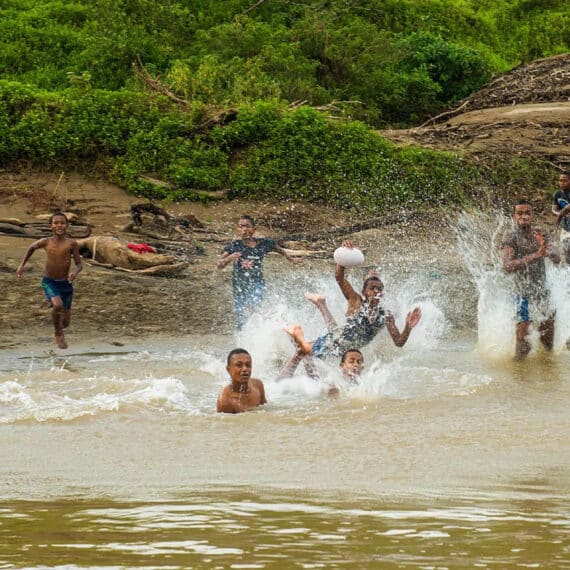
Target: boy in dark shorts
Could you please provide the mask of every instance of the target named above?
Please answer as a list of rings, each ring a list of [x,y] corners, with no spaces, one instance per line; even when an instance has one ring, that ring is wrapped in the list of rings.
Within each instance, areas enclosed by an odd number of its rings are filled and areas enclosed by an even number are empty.
[[[59,212],[52,215],[50,219],[50,224],[53,235],[48,238],[43,238],[31,244],[26,252],[22,261],[16,273],[19,278],[23,275],[25,264],[37,249],[44,249],[46,253],[46,263],[41,284],[47,299],[52,305],[52,319],[55,331],[55,338],[57,346],[63,350],[68,347],[62,330],[70,324],[71,307],[73,296],[73,289],[72,282],[82,269],[82,264],[77,242],[66,235],[68,224],[67,218],[63,213]],[[75,263],[75,269],[70,271],[72,256]]]
[[[290,256],[272,239],[254,236],[256,228],[254,219],[248,215],[242,215],[238,222],[237,229],[240,239],[230,242],[224,247],[224,251],[216,266],[221,269],[233,262],[233,271],[232,284],[237,324],[238,331],[242,328],[253,311],[262,302],[265,292],[265,283],[262,268],[263,260],[267,253],[274,251],[284,256],[288,261],[298,264],[303,264],[303,259]]]

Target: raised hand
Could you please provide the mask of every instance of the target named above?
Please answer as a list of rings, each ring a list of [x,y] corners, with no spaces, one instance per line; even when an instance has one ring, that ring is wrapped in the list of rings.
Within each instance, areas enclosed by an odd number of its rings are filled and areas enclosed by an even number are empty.
[[[422,310],[418,307],[416,307],[406,315],[406,323],[410,328],[414,328],[418,324],[421,319],[422,315]]]

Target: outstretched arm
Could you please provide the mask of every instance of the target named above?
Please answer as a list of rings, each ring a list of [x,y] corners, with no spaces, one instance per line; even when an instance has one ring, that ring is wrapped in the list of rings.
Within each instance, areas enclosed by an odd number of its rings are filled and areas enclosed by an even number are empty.
[[[296,257],[292,256],[288,253],[282,247],[277,244],[275,244],[274,249],[274,251],[285,257],[285,259],[286,259],[292,263],[300,265],[304,265],[304,259],[300,257]]]
[[[405,345],[413,328],[419,323],[422,313],[420,308],[416,307],[406,315],[406,320],[404,329],[400,332],[395,323],[394,317],[391,313],[386,315],[386,326],[396,346],[401,347]]]
[[[217,268],[222,269],[232,262],[235,261],[241,257],[241,252],[235,252],[230,254],[229,252],[224,252],[220,258],[217,263]]]
[[[336,263],[335,274],[335,278],[344,296],[349,303],[348,312],[352,312],[354,310],[354,306],[359,307],[361,302],[361,297],[354,289],[350,283],[346,278],[345,273],[345,267]],[[346,240],[342,244],[343,247],[353,248],[354,246],[351,242]]]
[[[24,267],[29,259],[37,249],[44,248],[49,238],[43,238],[36,241],[31,244],[28,248],[16,272],[17,277],[21,277],[24,271]]]

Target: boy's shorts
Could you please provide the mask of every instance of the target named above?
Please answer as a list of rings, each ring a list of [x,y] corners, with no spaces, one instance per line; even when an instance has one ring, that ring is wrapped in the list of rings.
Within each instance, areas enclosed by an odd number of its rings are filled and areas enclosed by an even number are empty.
[[[71,308],[73,296],[73,286],[67,279],[57,280],[44,276],[41,281],[41,285],[44,291],[47,300],[51,302],[51,299],[55,297],[60,297],[62,300],[63,308],[67,309]]]
[[[556,311],[551,308],[548,297],[536,298],[536,299],[527,297],[517,296],[515,298],[515,308],[516,306],[515,320],[520,323],[523,322],[532,322],[534,321],[541,322],[555,318]]]
[[[335,356],[341,357],[341,347],[339,344],[334,332],[329,332],[316,338],[312,343],[312,355],[319,358],[325,358]]]

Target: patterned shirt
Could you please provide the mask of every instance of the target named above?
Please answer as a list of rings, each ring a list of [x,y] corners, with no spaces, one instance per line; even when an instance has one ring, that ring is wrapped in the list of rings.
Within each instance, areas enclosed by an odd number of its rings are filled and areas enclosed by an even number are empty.
[[[229,243],[223,248],[229,255],[237,252],[241,253],[241,257],[234,262],[232,283],[234,291],[243,292],[253,291],[259,287],[264,285],[264,280],[262,268],[263,260],[266,254],[274,250],[276,244],[275,240],[267,238],[255,238],[256,245],[252,247],[247,246],[243,240],[235,240]]]
[[[539,298],[547,294],[546,285],[546,277],[545,260],[542,258],[528,264],[526,267],[514,272],[514,282],[517,294],[524,297],[535,298]],[[529,236],[517,228],[504,234],[501,245],[501,248],[509,247],[513,249],[514,255],[514,259],[520,259],[537,252],[540,246],[533,234]],[[549,243],[549,237],[546,242]]]

